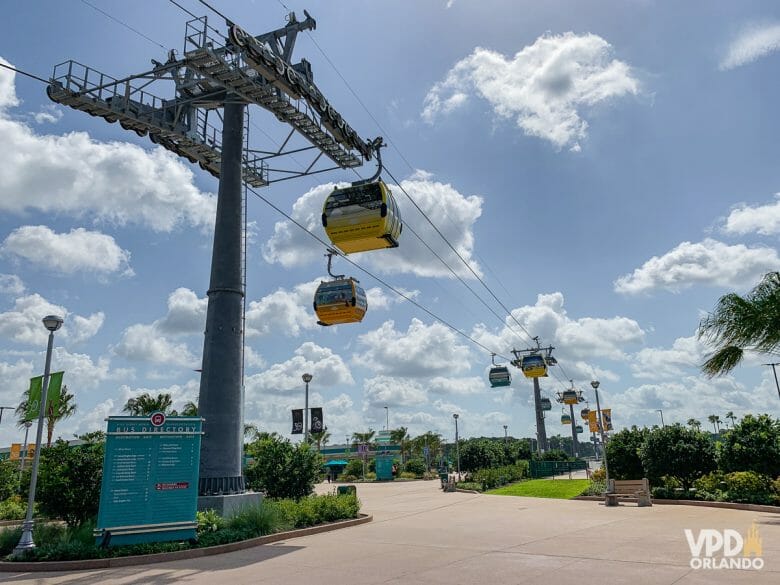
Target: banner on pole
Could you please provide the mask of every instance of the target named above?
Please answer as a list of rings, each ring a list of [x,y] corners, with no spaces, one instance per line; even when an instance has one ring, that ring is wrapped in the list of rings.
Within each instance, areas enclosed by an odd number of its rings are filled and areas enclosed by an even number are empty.
[[[602,417],[603,427],[605,431],[609,431],[613,430],[612,422],[611,417],[611,409],[602,409]]]
[[[28,394],[27,407],[25,414],[25,421],[32,421],[37,419],[39,415],[42,390],[43,375],[30,378],[30,385]],[[50,373],[47,393],[47,401],[46,414],[57,412],[59,405],[61,393],[62,382],[64,371]]]
[[[291,434],[302,434],[304,425],[303,420],[303,409],[292,409],[292,427]]]
[[[324,426],[323,419],[323,413],[322,408],[311,408],[311,415],[310,432],[314,433],[318,433],[323,431]]]

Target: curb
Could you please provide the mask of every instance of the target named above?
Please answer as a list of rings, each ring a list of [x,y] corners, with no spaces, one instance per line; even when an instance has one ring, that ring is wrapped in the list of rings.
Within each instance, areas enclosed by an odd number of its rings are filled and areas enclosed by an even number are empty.
[[[780,514],[780,507],[776,506],[749,504],[730,502],[715,502],[692,500],[652,499],[652,504],[665,505],[681,505],[741,510],[745,511],[762,512]],[[582,501],[596,501],[601,502],[604,498],[600,496],[578,496],[570,499]],[[630,503],[636,503],[636,498],[625,497],[621,500]]]
[[[246,540],[209,547],[191,549],[179,551],[122,557],[65,561],[16,562],[0,561],[0,572],[38,572],[71,571],[101,569],[150,564],[197,558],[242,550],[276,542],[364,524],[372,521],[374,516],[367,514],[360,514],[358,518],[334,522],[285,532],[281,532]]]

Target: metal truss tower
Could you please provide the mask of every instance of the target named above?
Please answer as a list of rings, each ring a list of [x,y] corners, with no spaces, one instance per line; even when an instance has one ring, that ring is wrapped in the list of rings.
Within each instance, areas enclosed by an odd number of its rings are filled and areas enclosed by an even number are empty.
[[[52,100],[120,125],[184,158],[219,178],[219,184],[198,412],[205,419],[200,466],[199,491],[201,496],[240,494],[246,490],[242,470],[243,416],[243,311],[244,303],[242,182],[254,187],[336,169],[358,167],[373,156],[372,142],[360,138],[314,84],[310,63],[304,59],[294,64],[290,61],[298,32],[316,29],[316,21],[305,11],[306,20],[300,21],[290,12],[286,26],[255,37],[228,21],[228,37],[220,36],[203,16],[187,23],[182,57],[171,49],[165,63],[152,60],[153,69],[118,80],[71,60],[56,66],[46,92]],[[249,149],[246,108],[252,104],[264,109],[289,128],[286,137],[273,146]],[[156,97],[149,89],[166,83],[175,85],[173,98]],[[303,156],[310,152],[312,159],[303,165],[291,155]],[[285,166],[291,158],[298,168]]]

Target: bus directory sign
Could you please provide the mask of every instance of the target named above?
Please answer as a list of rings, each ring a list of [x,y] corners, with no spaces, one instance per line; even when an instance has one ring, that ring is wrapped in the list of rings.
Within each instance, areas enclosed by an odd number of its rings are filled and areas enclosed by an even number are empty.
[[[176,540],[187,540],[196,538],[196,518],[200,448],[203,418],[197,417],[167,417],[163,412],[155,412],[148,416],[113,416],[108,418],[107,432],[97,527],[95,534],[98,543],[106,546]]]

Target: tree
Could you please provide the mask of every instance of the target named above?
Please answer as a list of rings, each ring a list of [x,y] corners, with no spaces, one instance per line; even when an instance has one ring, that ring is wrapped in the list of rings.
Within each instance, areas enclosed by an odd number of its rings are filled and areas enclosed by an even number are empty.
[[[354,432],[352,436],[353,438],[353,442],[360,443],[370,444],[374,437],[375,431],[369,429],[367,433]]]
[[[60,390],[59,402],[56,409],[49,405],[45,414],[47,435],[47,447],[51,446],[52,439],[55,426],[59,421],[64,420],[75,414],[77,408],[74,400],[75,396],[67,391],[67,385],[61,385]],[[29,396],[29,388],[23,393],[23,399],[15,409],[15,413],[17,417],[17,427],[22,428],[27,420],[27,412]]]
[[[330,432],[326,430],[315,432],[311,432],[309,436],[311,440],[315,443],[318,451],[320,451],[322,445],[326,445],[331,436]]]
[[[719,426],[721,422],[721,421],[718,415],[709,415],[708,418],[709,422],[713,424],[713,428],[715,429],[715,434],[719,434]]]
[[[731,423],[732,429],[735,425],[735,422],[737,417],[734,415],[733,411],[729,411],[725,416],[725,418],[730,419],[732,424]]]
[[[174,415],[177,413],[172,408],[172,396],[168,393],[160,393],[155,397],[146,392],[127,400],[122,410],[134,416],[147,416],[157,411],[163,412],[167,415]]]
[[[687,422],[688,426],[689,426],[697,431],[701,429],[701,422],[694,418],[690,418]]]
[[[768,272],[762,279],[747,295],[741,296],[735,293],[726,294],[719,299],[713,312],[706,316],[699,324],[698,337],[713,345],[715,350],[702,365],[703,372],[711,377],[728,373],[742,361],[745,351],[749,350],[764,354],[776,352],[780,347],[780,272]]]
[[[474,438],[461,442],[460,447],[460,466],[463,471],[472,471],[502,466],[504,459],[504,452],[503,445],[499,442],[484,438]]]
[[[12,496],[17,492],[19,485],[19,468],[15,461],[6,460],[0,460],[0,502],[1,502]]]
[[[649,432],[639,451],[640,458],[646,475],[652,484],[658,486],[662,484],[662,477],[667,476],[677,479],[685,490],[690,488],[694,480],[716,469],[715,454],[713,443],[706,434],[686,428],[679,424],[675,424],[660,428],[655,428]],[[609,459],[611,472],[613,462]]]
[[[644,444],[650,432],[647,428],[639,428],[633,426],[629,429],[624,429],[612,435],[606,446],[607,457],[610,474],[614,479],[622,480],[631,479],[640,479],[644,477],[645,473],[640,456],[640,450]]]
[[[762,415],[758,416],[746,415],[731,431],[722,438],[719,453],[719,466],[723,472],[752,471],[774,478],[780,476],[780,420],[774,419],[768,415]]]
[[[410,444],[408,431],[407,427],[401,427],[390,431],[390,438],[391,442],[400,445],[401,453],[402,464],[406,455],[410,455],[409,450],[411,445]]]
[[[249,444],[245,450],[255,460],[246,470],[247,484],[256,491],[264,490],[270,498],[292,498],[297,500],[311,494],[320,475],[323,463],[322,456],[307,443],[292,444],[288,439],[268,436]]]
[[[36,498],[41,511],[48,516],[60,518],[70,526],[78,526],[97,514],[100,494],[103,466],[104,443],[100,438],[104,435],[100,433],[80,436],[87,443],[71,448],[65,440],[57,440],[53,446],[41,452],[38,484]]]
[[[185,405],[181,412],[181,416],[194,417],[198,415],[198,405],[192,401],[188,401]]]

